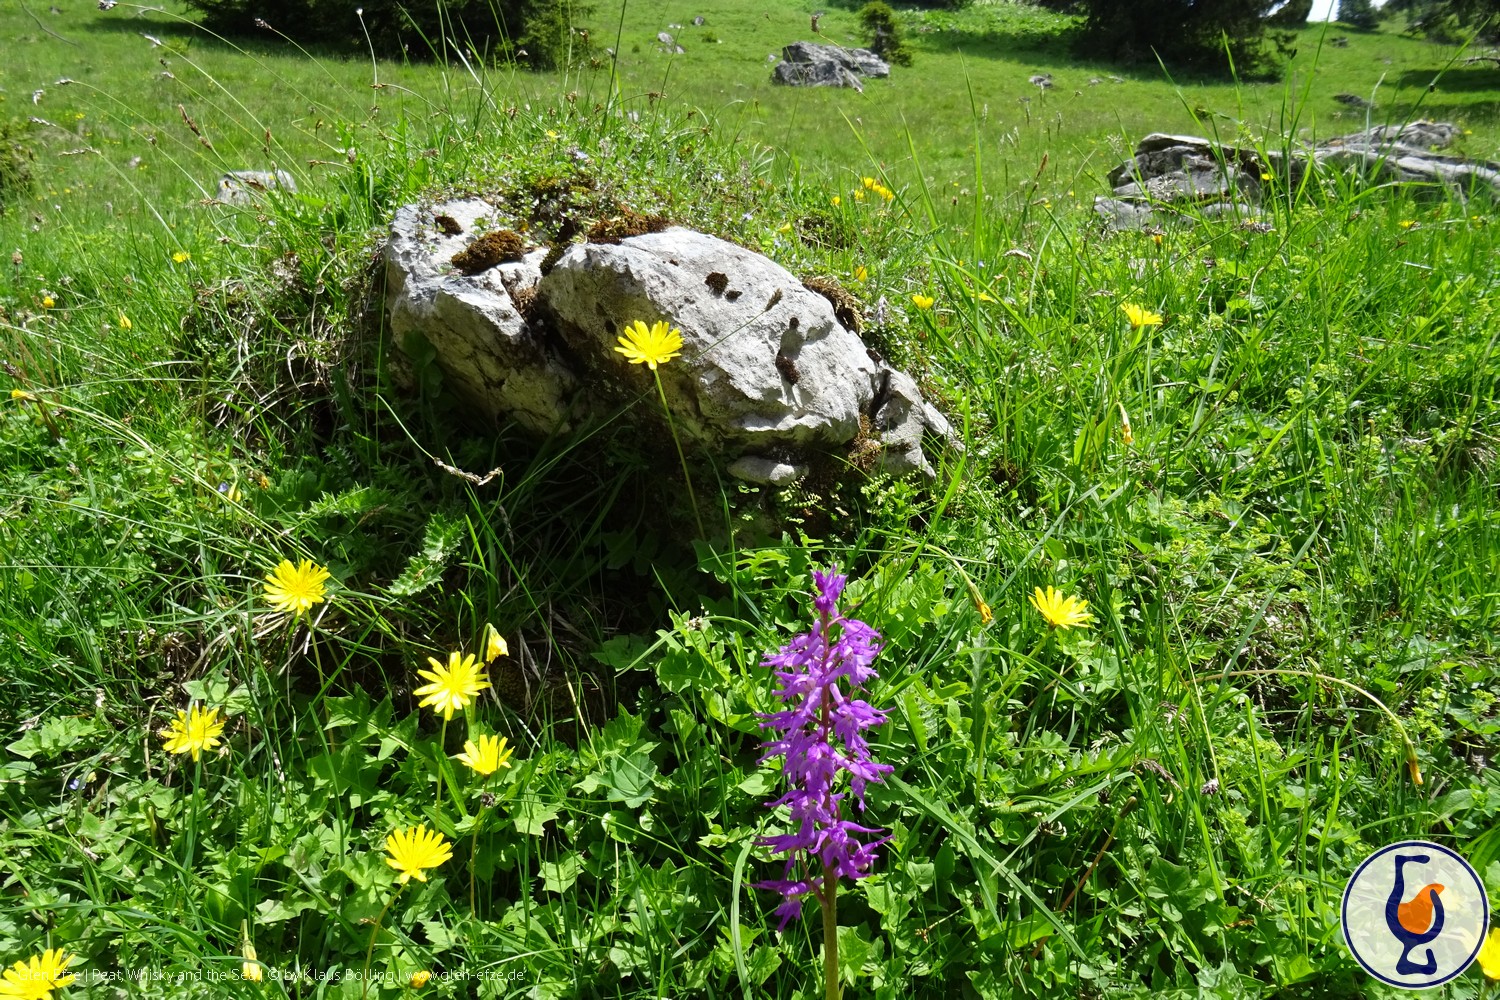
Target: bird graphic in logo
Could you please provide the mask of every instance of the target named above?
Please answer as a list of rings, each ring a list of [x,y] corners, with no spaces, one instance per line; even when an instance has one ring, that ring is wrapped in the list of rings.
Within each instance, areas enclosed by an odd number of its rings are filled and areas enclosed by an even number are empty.
[[[1444,910],[1440,895],[1446,887],[1440,883],[1430,883],[1422,887],[1411,900],[1402,902],[1405,892],[1405,875],[1403,869],[1406,864],[1420,865],[1430,863],[1430,855],[1399,855],[1395,857],[1395,880],[1385,906],[1386,924],[1391,933],[1402,945],[1402,952],[1396,964],[1397,975],[1434,975],[1437,971],[1438,963],[1431,948],[1426,949],[1426,962],[1420,964],[1409,959],[1412,950],[1436,939],[1444,928]]]

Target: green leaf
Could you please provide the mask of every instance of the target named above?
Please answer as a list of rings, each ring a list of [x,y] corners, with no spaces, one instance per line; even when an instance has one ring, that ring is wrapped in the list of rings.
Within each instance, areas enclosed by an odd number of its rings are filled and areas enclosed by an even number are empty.
[[[582,871],[582,862],[579,855],[575,852],[564,856],[559,862],[543,862],[538,866],[545,891],[561,894],[566,892],[573,887]]]
[[[421,551],[412,556],[403,572],[388,588],[391,595],[398,597],[411,597],[439,583],[444,569],[464,537],[465,525],[463,521],[442,512],[435,512],[428,521]]]
[[[66,752],[81,749],[78,744],[98,734],[102,728],[94,718],[65,716],[49,719],[37,728],[28,732],[19,739],[8,745],[7,749],[18,756],[29,759],[40,754],[43,758],[50,758]]]
[[[656,745],[652,743],[642,743],[628,754],[613,757],[599,783],[608,789],[607,800],[620,803],[637,810],[655,797],[654,780],[657,774],[656,764],[650,759],[649,753]]]
[[[561,809],[561,803],[553,802],[544,803],[535,793],[528,792],[517,799],[511,813],[516,832],[529,836],[542,837],[545,832],[545,824],[556,819]]]

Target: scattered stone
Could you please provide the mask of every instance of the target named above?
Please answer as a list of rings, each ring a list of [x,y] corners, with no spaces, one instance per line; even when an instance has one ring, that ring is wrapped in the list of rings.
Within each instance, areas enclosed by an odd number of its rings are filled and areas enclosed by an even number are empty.
[[[1375,104],[1357,95],[1346,93],[1340,93],[1333,96],[1333,100],[1344,105],[1361,110],[1375,110]]]
[[[808,471],[807,466],[796,465],[761,456],[747,455],[736,460],[727,467],[729,474],[746,482],[783,487],[788,486],[804,477]]]
[[[693,17],[692,21],[693,25],[701,27],[706,23],[705,17],[701,15]]]
[[[464,241],[434,223],[438,215],[448,215],[466,231],[497,214],[493,205],[476,199],[439,205],[407,206],[396,214],[386,252],[390,328],[397,346],[435,361],[450,388],[479,414],[508,418],[539,435],[567,431],[581,419],[611,414],[649,389],[651,374],[613,350],[626,323],[664,321],[682,331],[683,354],[657,370],[682,445],[722,458],[736,477],[781,487],[797,480],[819,454],[831,454],[896,474],[933,471],[921,447],[928,432],[957,446],[950,424],[924,400],[913,379],[878,360],[835,311],[836,287],[813,291],[776,263],[741,246],[678,226],[565,247],[544,277],[541,248],[471,274],[447,266]],[[660,407],[631,407],[630,418],[660,432]]]
[[[243,206],[252,204],[269,190],[278,189],[294,194],[297,190],[294,178],[285,171],[258,171],[242,170],[227,172],[219,178],[214,201],[225,204]]]
[[[502,229],[481,235],[465,248],[452,256],[450,260],[453,266],[466,275],[478,274],[499,264],[520,261],[525,253],[525,242],[520,235],[509,229]],[[448,235],[455,234],[440,222],[445,218],[456,227],[458,223],[450,216],[435,216],[438,225]],[[462,233],[462,228],[458,227],[457,232]]]
[[[1347,36],[1338,36],[1330,39],[1330,46],[1338,48],[1347,48],[1349,43]]]
[[[1043,90],[1050,89],[1053,85],[1053,76],[1049,73],[1032,75],[1029,79],[1029,83]]]
[[[773,83],[795,86],[828,86],[851,87],[862,92],[862,78],[888,78],[890,66],[870,49],[852,49],[834,45],[798,41],[787,46],[782,50],[782,61],[775,66],[772,76]]]
[[[1334,169],[1367,183],[1418,184],[1441,187],[1463,198],[1476,189],[1485,189],[1500,198],[1500,163],[1441,154],[1462,132],[1455,124],[1417,121],[1398,126],[1381,126],[1329,140],[1312,147],[1293,150],[1289,158],[1279,150],[1261,152],[1252,148],[1229,146],[1204,138],[1156,133],[1141,139],[1133,157],[1108,174],[1114,196],[1095,198],[1095,211],[1111,229],[1143,229],[1173,217],[1192,218],[1226,215],[1255,216],[1266,184],[1299,185],[1309,169],[1321,174]]]

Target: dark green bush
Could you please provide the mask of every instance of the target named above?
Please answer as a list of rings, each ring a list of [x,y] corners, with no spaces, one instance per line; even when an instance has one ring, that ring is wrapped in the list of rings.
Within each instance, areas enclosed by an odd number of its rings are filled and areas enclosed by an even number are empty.
[[[868,47],[891,65],[910,66],[912,61],[910,53],[905,47],[899,24],[892,8],[881,0],[873,0],[858,12],[859,21],[865,33]]]
[[[479,58],[488,61],[517,59],[522,65],[551,69],[585,57],[588,50],[588,34],[582,25],[595,9],[591,0],[410,0],[187,0],[187,6],[201,13],[204,26],[220,34],[240,36],[259,32],[284,35],[300,44],[326,47],[339,51],[374,49],[377,55],[394,58],[428,59]]]
[[[1291,50],[1292,32],[1274,18],[1283,5],[1279,0],[1130,0],[1080,0],[1078,8],[1088,16],[1077,37],[1080,53],[1093,58],[1154,63],[1158,59],[1170,66],[1211,73],[1233,72],[1243,78],[1263,78],[1277,74]]]
[[[35,158],[33,150],[26,141],[27,124],[17,119],[0,120],[0,213],[4,211],[31,192],[33,183],[32,164]]]

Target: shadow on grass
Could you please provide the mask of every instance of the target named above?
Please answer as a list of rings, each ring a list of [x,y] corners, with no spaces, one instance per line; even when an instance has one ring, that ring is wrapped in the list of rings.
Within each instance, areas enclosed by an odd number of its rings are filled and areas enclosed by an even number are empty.
[[[1425,88],[1435,83],[1439,91],[1462,92],[1468,93],[1484,91],[1492,91],[1500,100],[1500,66],[1492,63],[1456,67],[1443,71],[1407,70],[1395,82],[1399,88]]]

